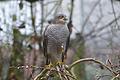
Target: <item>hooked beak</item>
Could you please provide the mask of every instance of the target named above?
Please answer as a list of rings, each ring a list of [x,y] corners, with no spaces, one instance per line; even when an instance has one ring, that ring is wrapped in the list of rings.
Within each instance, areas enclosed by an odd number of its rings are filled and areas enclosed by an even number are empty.
[[[62,20],[66,21],[69,19],[65,18]]]

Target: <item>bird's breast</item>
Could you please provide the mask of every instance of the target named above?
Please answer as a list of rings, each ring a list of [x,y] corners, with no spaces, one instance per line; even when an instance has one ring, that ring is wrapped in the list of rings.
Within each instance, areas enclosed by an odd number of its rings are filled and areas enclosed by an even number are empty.
[[[48,35],[48,40],[51,41],[53,41],[59,43],[65,43],[65,40],[66,42],[68,35],[69,37],[69,31],[67,27],[65,26],[51,26],[51,28],[50,26],[46,32],[47,37]]]

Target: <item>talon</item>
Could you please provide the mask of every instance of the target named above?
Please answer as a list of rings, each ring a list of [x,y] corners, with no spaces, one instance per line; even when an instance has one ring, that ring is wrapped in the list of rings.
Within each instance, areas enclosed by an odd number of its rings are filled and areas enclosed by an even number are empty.
[[[54,65],[50,63],[51,64],[45,65],[46,70],[47,69],[49,69]]]
[[[57,65],[61,65],[65,63],[61,61],[60,61],[59,61],[55,64]]]

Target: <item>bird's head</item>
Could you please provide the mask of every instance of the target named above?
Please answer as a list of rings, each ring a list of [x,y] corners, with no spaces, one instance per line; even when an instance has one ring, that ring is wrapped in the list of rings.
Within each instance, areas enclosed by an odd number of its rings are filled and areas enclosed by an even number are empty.
[[[67,20],[68,20],[66,16],[62,14],[58,14],[60,15],[55,16],[55,20],[56,24],[65,24]]]

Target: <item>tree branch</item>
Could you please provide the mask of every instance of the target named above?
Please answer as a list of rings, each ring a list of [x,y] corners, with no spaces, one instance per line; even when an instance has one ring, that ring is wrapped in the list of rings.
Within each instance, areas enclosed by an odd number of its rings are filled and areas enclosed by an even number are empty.
[[[42,35],[43,29],[44,17],[44,0],[40,0],[41,6],[41,26],[40,35]]]
[[[82,62],[86,62],[91,61],[99,64],[106,68],[108,70],[115,75],[118,73],[115,72],[109,67],[102,62],[93,58],[83,58],[85,59],[80,59],[72,63],[68,68],[70,69],[76,65]]]
[[[85,20],[82,26],[81,32],[83,35],[84,29],[89,19],[96,7],[100,2],[102,0],[98,0],[93,7]]]

